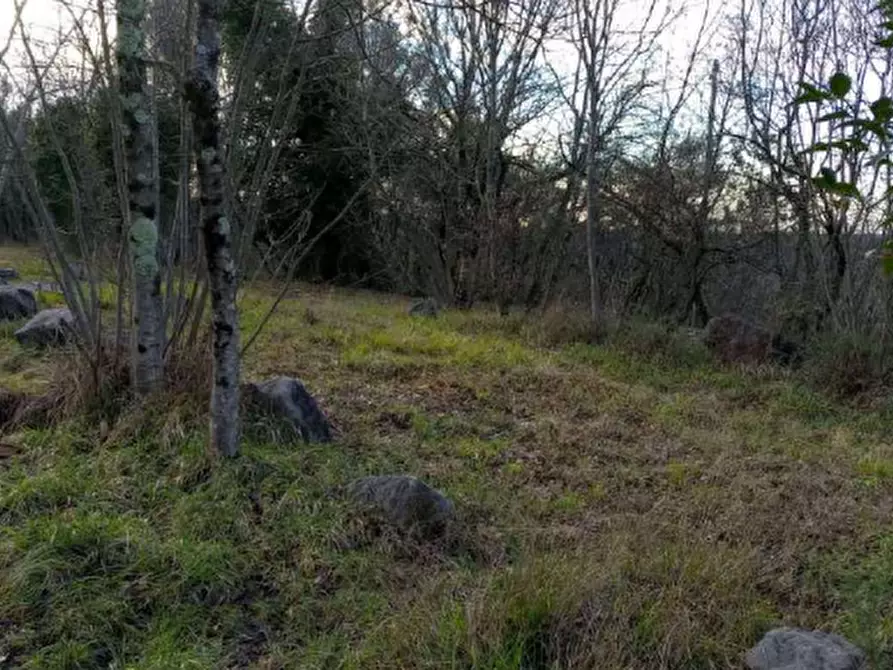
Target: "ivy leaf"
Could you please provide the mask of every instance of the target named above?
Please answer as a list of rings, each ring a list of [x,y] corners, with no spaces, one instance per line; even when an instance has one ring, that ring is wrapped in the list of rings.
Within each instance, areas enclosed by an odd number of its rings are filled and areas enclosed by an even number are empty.
[[[829,187],[829,191],[838,195],[845,197],[857,199],[861,199],[861,194],[857,186],[854,184],[846,182],[840,182]]]
[[[820,183],[829,187],[832,187],[838,184],[837,178],[835,172],[831,169],[826,167],[820,169],[820,176],[818,179]]]
[[[831,148],[830,144],[826,142],[817,142],[803,150],[801,154],[815,153],[827,151]]]
[[[861,130],[869,132],[873,134],[883,141],[889,138],[889,134],[884,124],[875,120],[861,119],[855,119],[841,124],[842,127],[848,126],[852,126]]]
[[[804,82],[800,82],[801,92],[794,100],[795,104],[801,104],[827,101],[833,99],[832,95],[813,85]]]
[[[870,149],[869,145],[856,137],[833,141],[830,146],[833,148],[846,152],[863,153]]]
[[[876,120],[882,123],[889,122],[893,117],[893,99],[885,96],[877,100],[870,105],[870,108],[875,119]]]
[[[852,183],[838,181],[837,177],[833,169],[827,168],[821,168],[819,176],[811,179],[818,189],[847,198],[861,199],[861,194],[857,186]]]
[[[834,96],[840,99],[844,98],[850,91],[852,87],[852,80],[846,73],[839,72],[834,74],[829,81],[829,88]]]
[[[825,121],[840,120],[849,118],[849,113],[845,110],[840,110],[820,116],[817,120],[821,122]]]

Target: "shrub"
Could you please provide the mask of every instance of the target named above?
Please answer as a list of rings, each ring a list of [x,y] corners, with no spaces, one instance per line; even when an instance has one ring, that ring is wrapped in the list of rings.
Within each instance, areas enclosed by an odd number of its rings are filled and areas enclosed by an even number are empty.
[[[893,358],[890,350],[881,339],[862,334],[850,333],[826,333],[815,338],[807,348],[803,370],[808,380],[820,388],[842,398],[851,398],[876,393],[887,387],[893,380]]]

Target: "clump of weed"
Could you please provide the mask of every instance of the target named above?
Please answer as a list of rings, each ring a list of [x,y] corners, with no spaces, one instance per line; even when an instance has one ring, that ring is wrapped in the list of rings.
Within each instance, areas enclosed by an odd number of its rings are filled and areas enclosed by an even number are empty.
[[[843,399],[865,398],[888,389],[893,382],[893,350],[879,338],[855,333],[828,333],[816,337],[808,347],[804,363],[803,372],[807,379],[823,390]]]
[[[658,360],[686,367],[696,367],[709,363],[709,355],[703,344],[689,332],[666,323],[645,321],[640,319],[629,319],[617,323],[610,331],[606,344],[630,355],[647,360]]]
[[[415,608],[384,622],[359,651],[352,667],[384,668],[387,662],[415,667],[532,668],[716,667],[736,664],[742,651],[770,625],[775,614],[750,584],[753,567],[749,557],[731,548],[698,543],[662,549],[639,544],[644,537],[627,544],[615,538],[610,547],[587,547],[587,551],[554,548],[528,555],[484,575],[462,589],[447,581],[434,584]]]
[[[565,307],[552,307],[540,316],[535,317],[535,328],[531,336],[540,344],[549,347],[561,347],[568,345],[580,343],[594,345],[602,343],[609,332],[607,328],[603,323],[594,323],[583,308],[572,309]]]
[[[832,556],[824,556],[816,561],[814,573],[820,578],[821,589],[833,599],[836,611],[834,627],[865,651],[873,668],[888,668],[893,662],[893,535],[887,533],[880,535],[863,547],[844,551]]]

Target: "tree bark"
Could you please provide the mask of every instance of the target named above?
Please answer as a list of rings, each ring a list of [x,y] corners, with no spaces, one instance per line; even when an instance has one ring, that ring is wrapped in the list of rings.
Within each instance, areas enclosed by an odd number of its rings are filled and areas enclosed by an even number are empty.
[[[157,390],[163,385],[163,336],[161,278],[158,256],[158,231],[153,163],[153,127],[147,79],[145,34],[146,20],[146,3],[142,0],[118,0],[116,17],[118,37],[116,51],[119,71],[121,104],[124,124],[128,179],[129,242],[134,278],[134,307],[135,337],[133,353],[132,376],[136,392],[141,396]]]
[[[598,229],[600,217],[600,192],[601,187],[598,162],[598,123],[596,92],[592,90],[591,94],[590,125],[587,152],[587,185],[586,200],[587,214],[586,221],[587,243],[587,257],[589,276],[590,317],[594,324],[599,324],[602,319],[603,308],[598,277]]]
[[[197,40],[194,67],[186,90],[193,110],[194,138],[202,212],[201,221],[211,294],[213,353],[213,382],[210,413],[210,446],[223,456],[232,457],[238,454],[240,435],[239,404],[240,360],[239,330],[236,306],[237,278],[232,246],[233,231],[224,209],[224,163],[222,155],[218,81],[220,50],[220,26],[221,0],[198,0]]]

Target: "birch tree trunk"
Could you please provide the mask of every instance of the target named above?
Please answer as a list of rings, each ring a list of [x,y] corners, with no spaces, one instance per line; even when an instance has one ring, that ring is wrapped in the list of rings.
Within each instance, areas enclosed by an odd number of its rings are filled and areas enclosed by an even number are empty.
[[[135,333],[132,368],[133,383],[137,393],[143,395],[157,390],[163,385],[163,336],[161,278],[158,256],[158,231],[153,162],[153,125],[147,78],[146,57],[146,4],[144,0],[117,0],[117,40],[116,53],[119,71],[121,104],[124,126],[128,180],[129,241],[134,277],[134,311]]]
[[[586,166],[587,180],[586,203],[587,261],[589,277],[590,318],[593,324],[601,325],[603,309],[598,274],[598,228],[600,220],[600,192],[601,186],[598,161],[599,138],[598,89],[597,82],[590,81],[590,92],[589,129]]]
[[[240,434],[239,408],[240,353],[236,300],[237,278],[233,256],[231,224],[224,212],[224,164],[221,145],[218,78],[220,51],[220,17],[222,0],[198,0],[197,39],[194,68],[187,86],[187,94],[193,111],[194,139],[202,210],[201,219],[211,294],[213,351],[213,384],[211,400],[210,439],[212,448],[229,458],[238,454]]]

